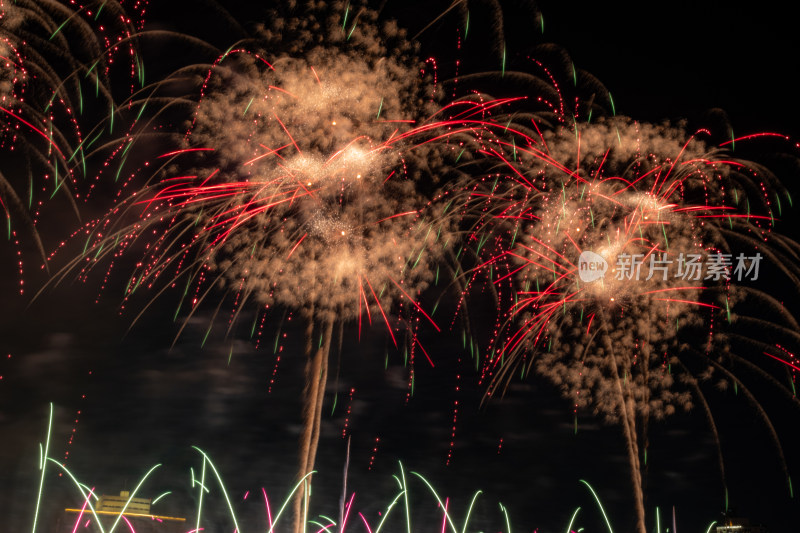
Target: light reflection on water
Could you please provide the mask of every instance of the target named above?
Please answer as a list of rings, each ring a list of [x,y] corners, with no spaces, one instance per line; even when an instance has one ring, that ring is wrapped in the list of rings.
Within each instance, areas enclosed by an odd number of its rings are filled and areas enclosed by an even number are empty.
[[[60,461],[68,449],[67,466],[83,481],[108,494],[131,488],[151,465],[162,463],[142,490],[146,498],[173,491],[158,503],[158,511],[196,519],[197,489],[191,487],[192,472],[199,477],[202,456],[190,447],[196,445],[208,453],[225,481],[244,532],[265,530],[266,518],[261,487],[266,488],[275,514],[294,481],[300,422],[299,394],[302,382],[301,333],[289,329],[271,394],[267,393],[276,362],[270,348],[254,352],[246,341],[209,342],[203,350],[184,340],[168,351],[165,339],[131,335],[121,346],[111,341],[88,347],[78,331],[40,341],[27,351],[19,383],[31,383],[30,403],[10,408],[2,427],[5,440],[0,477],[4,522],[14,530],[29,530],[36,495],[38,442],[44,437],[47,401],[55,400],[56,414],[50,455]],[[572,410],[552,391],[538,384],[515,385],[506,397],[482,406],[468,355],[461,366],[455,363],[461,344],[445,335],[424,341],[437,366],[417,364],[413,397],[406,402],[408,375],[401,358],[379,333],[364,333],[357,343],[357,331],[346,331],[342,357],[332,353],[332,363],[342,362],[338,378],[332,367],[313,488],[312,513],[338,518],[346,440],[341,437],[346,422],[352,442],[348,487],[357,494],[353,506],[373,523],[400,490],[395,480],[401,459],[409,480],[414,530],[441,531],[442,513],[428,488],[409,472],[420,472],[448,503],[460,528],[475,490],[482,490],[470,520],[470,531],[506,531],[499,501],[508,509],[513,531],[562,531],[577,505],[588,523],[603,525],[592,498],[578,480],[585,477],[594,485],[620,532],[629,521],[629,484],[622,437],[616,427],[603,427],[590,417],[580,417],[578,434],[574,436]],[[666,429],[656,429],[651,448],[650,508],[677,506],[679,519],[691,530],[701,530],[718,515],[718,478],[702,420],[684,416]],[[63,508],[81,504],[74,488],[52,470],[46,484],[42,524]],[[232,531],[223,497],[214,486],[203,507],[209,530]],[[450,445],[455,400],[459,405],[451,465],[445,466]],[[384,531],[406,531],[398,513]],[[350,531],[365,531],[356,514],[349,519]],[[73,445],[66,445],[72,429],[77,428]],[[679,433],[676,428],[700,429],[698,433]],[[463,375],[456,394],[456,369]],[[80,408],[80,423],[73,423]]]

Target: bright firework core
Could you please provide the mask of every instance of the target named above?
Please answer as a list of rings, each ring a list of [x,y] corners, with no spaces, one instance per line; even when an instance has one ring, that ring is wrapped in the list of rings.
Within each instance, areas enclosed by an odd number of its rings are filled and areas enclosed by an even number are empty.
[[[496,379],[508,379],[511,368],[532,369],[550,378],[578,408],[591,408],[613,421],[621,416],[617,383],[607,378],[613,374],[623,381],[636,411],[655,417],[669,415],[678,406],[691,407],[691,393],[672,384],[678,380],[691,380],[684,374],[686,337],[710,351],[724,350],[725,336],[712,333],[715,321],[730,320],[730,309],[738,297],[729,284],[758,279],[758,267],[762,257],[757,251],[745,253],[729,249],[724,232],[735,230],[761,238],[769,231],[769,217],[748,212],[750,201],[768,211],[769,199],[754,197],[745,205],[741,184],[760,179],[756,171],[739,164],[677,128],[610,120],[572,130],[565,128],[515,143],[519,158],[514,164],[516,178],[504,207],[510,240],[499,256],[512,260],[512,267],[493,283],[509,295],[508,329],[497,338],[498,351],[515,362],[502,368]],[[703,365],[703,353],[692,363]],[[495,265],[493,257],[484,264]]]

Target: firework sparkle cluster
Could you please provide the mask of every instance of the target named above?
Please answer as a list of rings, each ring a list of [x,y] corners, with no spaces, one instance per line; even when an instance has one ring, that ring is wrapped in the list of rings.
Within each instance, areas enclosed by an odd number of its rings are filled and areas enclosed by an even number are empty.
[[[0,165],[0,201],[11,233],[11,212],[22,212],[44,257],[44,246],[34,232],[44,196],[64,188],[72,199],[89,197],[79,174],[96,187],[98,176],[125,175],[106,214],[83,224],[76,234],[84,249],[62,269],[56,280],[103,273],[102,286],[124,271],[124,309],[143,288],[149,292],[145,309],[169,294],[177,294],[176,318],[213,309],[213,320],[225,316],[229,335],[246,315],[251,335],[266,319],[288,311],[306,318],[306,450],[298,478],[313,469],[334,324],[379,325],[397,348],[411,348],[411,380],[416,349],[436,363],[417,338],[421,328],[472,322],[467,309],[487,293],[495,305],[488,345],[476,367],[488,398],[503,393],[512,377],[536,374],[552,382],[576,410],[587,410],[624,428],[643,532],[642,466],[649,422],[700,405],[712,420],[702,385],[745,387],[731,366],[748,364],[794,399],[796,320],[769,291],[757,288],[759,274],[774,273],[798,286],[798,244],[774,233],[774,224],[792,198],[768,168],[735,156],[735,142],[759,142],[759,138],[715,142],[712,130],[688,131],[686,124],[646,124],[615,115],[613,101],[595,78],[565,67],[565,55],[542,49],[556,69],[533,57],[526,63],[536,74],[506,70],[504,50],[501,73],[472,73],[441,81],[435,60],[419,60],[417,47],[404,31],[367,6],[340,2],[282,3],[226,50],[216,50],[202,63],[186,64],[156,82],[145,84],[137,43],[149,37],[123,7],[143,16],[146,4],[103,3],[104,9],[53,2],[0,4],[0,104],[0,151],[14,155]],[[770,339],[750,335],[752,301],[772,309]],[[435,321],[426,295],[453,299],[456,316]],[[482,88],[489,82],[510,83],[519,93],[495,99]],[[117,96],[114,66],[124,72],[125,96]],[[763,419],[774,434],[768,415],[758,406]],[[64,55],[69,65],[52,66]],[[73,51],[73,39],[86,45]]]

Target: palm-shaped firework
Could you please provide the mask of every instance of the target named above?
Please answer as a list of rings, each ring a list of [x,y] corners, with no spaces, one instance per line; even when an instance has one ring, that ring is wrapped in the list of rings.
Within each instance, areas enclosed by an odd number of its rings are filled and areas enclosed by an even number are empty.
[[[156,160],[161,163],[150,184],[126,200],[90,229],[86,257],[89,270],[104,257],[121,258],[145,243],[146,249],[129,282],[126,298],[142,287],[183,285],[190,316],[222,288],[232,297],[231,322],[252,302],[262,314],[276,308],[296,310],[306,319],[306,382],[299,479],[305,479],[313,471],[334,325],[353,321],[382,324],[396,346],[405,331],[412,353],[422,349],[415,335],[421,321],[433,323],[416,300],[434,277],[433,266],[453,242],[444,202],[435,202],[428,196],[438,176],[432,171],[463,150],[454,139],[470,129],[463,122],[481,112],[475,105],[457,107],[458,120],[443,120],[443,112],[429,119],[431,95],[405,45],[389,53],[370,21],[371,11],[359,11],[342,31],[340,17],[350,9],[342,4],[336,27],[327,28],[309,12],[303,21],[335,36],[332,43],[318,42],[319,34],[300,31],[292,46],[306,43],[308,48],[269,55],[258,52],[258,46],[235,47],[220,56],[204,74],[199,103],[176,147]],[[296,528],[302,527],[302,489],[295,500]],[[135,211],[138,219],[131,223],[125,214]],[[264,29],[263,42],[271,43],[270,33]],[[198,65],[181,72],[201,70]]]
[[[404,156],[395,145],[409,145],[404,140],[407,117],[397,96],[400,80],[388,69],[375,69],[344,56],[313,55],[301,61],[277,61],[262,77],[255,88],[247,88],[232,102],[225,95],[205,99],[192,134],[193,141],[220,151],[222,160],[219,175],[204,185],[167,187],[156,196],[175,201],[188,220],[200,215],[202,244],[212,251],[207,257],[208,268],[235,291],[241,291],[241,300],[253,299],[262,305],[299,309],[308,321],[306,419],[302,441],[301,473],[306,476],[313,468],[334,323],[355,320],[383,321],[394,339],[397,324],[387,316],[400,301],[413,308],[418,294],[432,278],[430,265],[449,236],[430,222],[430,214],[423,213],[426,203],[402,169]],[[221,132],[215,128],[221,113],[246,107],[249,117]],[[324,343],[318,350],[312,350],[315,323],[321,327]],[[231,169],[229,160],[239,163]]]
[[[766,243],[772,224],[772,190],[783,190],[762,167],[733,159],[723,150],[711,150],[699,139],[685,136],[681,128],[644,125],[617,119],[550,130],[532,137],[511,126],[508,140],[493,155],[507,167],[479,196],[479,205],[492,205],[490,217],[480,217],[476,240],[482,244],[480,270],[485,270],[498,292],[507,323],[498,325],[492,354],[484,368],[491,396],[516,373],[526,375],[532,371],[551,380],[574,405],[623,426],[635,491],[638,529],[644,532],[643,469],[649,419],[666,417],[678,407],[690,408],[694,397],[709,411],[697,381],[715,374],[738,381],[720,361],[728,351],[726,331],[735,325],[734,307],[771,254]],[[731,235],[738,235],[751,246],[736,246]],[[786,333],[795,320],[774,327]],[[783,272],[796,276],[791,265]]]

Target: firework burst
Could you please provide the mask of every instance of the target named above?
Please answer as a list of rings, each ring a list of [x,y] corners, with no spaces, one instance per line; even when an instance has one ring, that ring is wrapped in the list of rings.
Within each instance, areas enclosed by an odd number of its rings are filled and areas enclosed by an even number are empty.
[[[127,106],[135,114],[149,108],[138,134],[126,140],[122,158],[135,141],[147,148],[154,135],[171,146],[133,173],[150,175],[148,184],[122,201],[108,216],[86,227],[86,253],[75,263],[85,276],[100,264],[115,268],[136,257],[125,292],[126,302],[142,289],[182,292],[176,314],[196,315],[206,303],[216,308],[212,322],[227,311],[229,332],[249,308],[257,310],[251,331],[275,308],[299,312],[306,321],[306,380],[299,480],[313,470],[334,325],[346,322],[378,323],[397,345],[403,332],[413,360],[420,324],[433,323],[418,300],[436,276],[434,266],[447,256],[473,252],[478,262],[462,279],[466,296],[482,275],[500,302],[492,350],[482,372],[491,397],[515,374],[535,372],[553,381],[578,409],[589,409],[624,428],[636,496],[640,531],[644,531],[642,465],[649,421],[700,402],[709,411],[698,384],[714,375],[738,383],[726,367],[735,308],[756,292],[734,285],[758,275],[759,261],[797,255],[794,245],[767,246],[773,215],[773,190],[781,190],[761,169],[685,135],[682,127],[650,126],[616,118],[589,124],[607,91],[568,62],[558,75],[535,62],[543,77],[505,71],[505,47],[501,72],[458,78],[466,87],[501,81],[532,90],[537,97],[493,99],[476,90],[439,110],[441,86],[418,76],[435,62],[418,63],[404,33],[389,23],[379,30],[375,11],[345,3],[295,5],[287,1],[252,32],[205,64],[185,66]],[[794,319],[790,315],[779,329],[787,342],[762,350],[791,368]],[[454,176],[466,180],[463,209],[453,192],[430,192]],[[162,88],[189,81],[196,90],[190,97],[160,96]],[[456,222],[466,224],[468,247],[452,253]],[[580,96],[563,98],[570,77]],[[302,488],[295,502],[296,528],[301,516]],[[464,182],[454,179],[447,190],[459,190]],[[792,266],[783,272],[798,282]],[[522,111],[504,114],[511,105]]]
[[[481,208],[472,241],[478,243],[479,271],[483,271],[498,295],[501,315],[490,356],[484,364],[484,378],[489,382],[488,397],[500,392],[513,374],[538,373],[553,382],[577,409],[587,409],[624,429],[637,501],[638,529],[644,531],[643,469],[650,419],[671,415],[677,407],[692,408],[694,398],[710,412],[697,382],[719,373],[738,382],[720,361],[728,351],[728,330],[736,331],[732,310],[759,275],[759,268],[771,254],[767,241],[774,221],[772,191],[784,192],[771,175],[758,165],[734,159],[725,150],[709,148],[698,136],[686,136],[680,127],[641,125],[620,118],[550,130],[531,137],[511,125],[511,137],[490,153],[507,168],[468,192]],[[773,435],[772,424],[761,409],[762,416]],[[782,268],[790,277],[796,275],[792,267]],[[776,328],[790,328],[793,320]]]
[[[456,139],[470,129],[463,119],[481,112],[475,106],[453,110],[462,116],[456,121],[431,112],[431,88],[419,73],[420,66],[374,43],[376,33],[363,10],[347,31],[353,50],[342,42],[342,27],[331,28],[334,46],[309,45],[302,55],[289,52],[268,57],[252,49],[234,48],[221,55],[203,77],[199,102],[175,149],[156,159],[157,168],[148,185],[120,203],[109,215],[87,229],[86,255],[71,266],[82,265],[84,276],[98,264],[111,264],[108,272],[132,254],[142,253],[127,284],[126,301],[140,289],[185,288],[178,310],[188,308],[189,318],[222,291],[215,316],[227,301],[230,310],[229,331],[250,303],[262,317],[276,308],[297,311],[306,319],[306,380],[299,480],[313,470],[334,325],[357,321],[360,329],[374,323],[385,329],[395,345],[406,342],[412,357],[421,351],[430,360],[416,334],[424,323],[438,328],[419,302],[420,295],[435,278],[435,266],[455,239],[445,202],[433,197],[438,172],[460,151]],[[295,501],[296,518],[301,519],[302,490]]]

